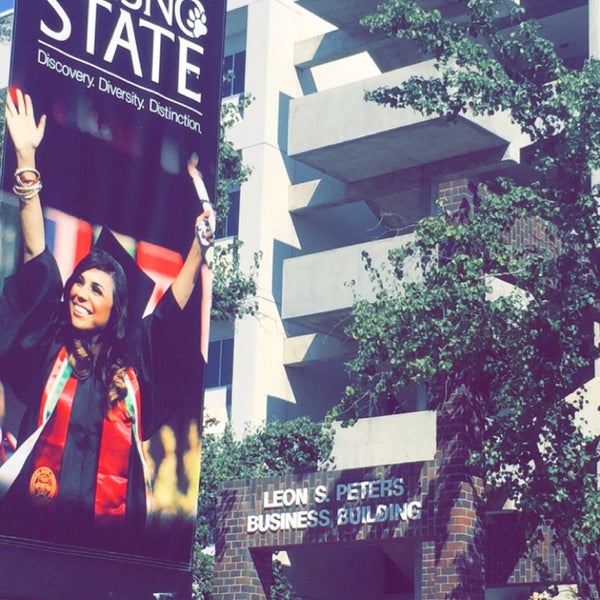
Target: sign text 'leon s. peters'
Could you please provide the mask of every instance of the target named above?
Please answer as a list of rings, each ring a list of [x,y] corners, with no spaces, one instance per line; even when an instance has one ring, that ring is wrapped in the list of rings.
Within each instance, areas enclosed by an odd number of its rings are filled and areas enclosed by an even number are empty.
[[[312,490],[308,487],[279,489],[264,492],[262,502],[262,514],[250,514],[247,519],[247,533],[263,533],[290,530],[312,529],[318,527],[357,525],[391,522],[398,523],[421,519],[421,501],[408,500],[404,478],[398,478],[336,483],[331,493],[325,485],[318,485]]]

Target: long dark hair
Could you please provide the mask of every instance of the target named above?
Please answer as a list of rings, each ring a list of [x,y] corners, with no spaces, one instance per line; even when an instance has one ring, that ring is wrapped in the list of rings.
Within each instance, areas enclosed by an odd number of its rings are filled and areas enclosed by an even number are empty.
[[[67,335],[66,344],[75,375],[83,380],[95,369],[100,369],[101,378],[107,390],[107,409],[113,406],[120,400],[124,399],[127,392],[125,380],[125,372],[127,365],[126,347],[125,342],[128,335],[128,292],[126,275],[120,264],[109,254],[101,249],[93,248],[88,255],[79,262],[64,286],[63,296],[65,301]],[[97,269],[110,275],[114,285],[112,306],[108,322],[98,337],[97,351],[94,350],[85,335],[71,325],[69,313],[69,299],[72,287],[79,279],[82,273],[91,269]]]

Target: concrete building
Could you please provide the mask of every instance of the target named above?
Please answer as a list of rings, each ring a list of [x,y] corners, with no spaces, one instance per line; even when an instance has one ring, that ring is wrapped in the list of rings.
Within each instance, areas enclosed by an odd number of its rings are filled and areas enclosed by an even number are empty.
[[[359,259],[364,249],[378,262],[389,249],[408,242],[415,220],[434,213],[438,197],[450,204],[470,195],[469,184],[487,175],[513,172],[528,142],[504,114],[486,118],[463,115],[453,124],[406,109],[395,110],[364,102],[364,91],[401,82],[411,75],[431,73],[434,64],[408,43],[368,34],[357,21],[376,8],[379,0],[229,0],[225,51],[239,88],[255,98],[231,136],[255,171],[239,193],[239,234],[248,253],[260,250],[263,254],[259,277],[259,313],[232,326],[216,325],[215,350],[222,353],[232,378],[207,391],[206,413],[223,421],[229,419],[238,433],[249,423],[307,415],[320,419],[340,398],[347,380],[343,365],[351,350],[342,332],[353,301],[352,280],[359,295],[368,298],[371,288]],[[455,433],[447,411],[428,412],[418,389],[408,389],[405,398],[406,413],[362,419],[354,429],[340,431],[335,442],[336,471],[252,482],[233,482],[224,489],[217,538],[216,596],[222,598],[258,600],[266,597],[273,554],[283,550],[291,566],[286,570],[299,598],[398,600],[408,598],[480,598],[483,587],[488,600],[527,599],[535,577],[533,565],[515,555],[519,534],[506,511],[488,515],[486,524],[476,522],[475,506],[483,485],[465,473],[464,458],[447,454],[448,441]],[[521,0],[568,62],[577,65],[594,51],[600,14],[594,0]],[[433,0],[427,4],[460,19],[460,3]],[[382,487],[399,491],[382,509],[368,500],[380,496]],[[549,558],[557,582],[566,571],[563,557]],[[355,512],[345,513],[352,491],[377,488],[350,506]],[[485,545],[479,537],[480,526],[494,532],[495,543]],[[450,463],[464,478],[441,477]],[[436,503],[445,484],[447,497],[445,509]],[[468,566],[486,562],[485,575]]]
[[[220,392],[215,387],[207,403],[208,412],[218,418],[228,418],[240,433],[246,424],[301,415],[323,416],[341,394],[345,380],[343,361],[348,351],[343,342],[343,327],[354,297],[349,281],[354,281],[356,293],[368,298],[371,288],[358,259],[364,249],[376,260],[383,260],[389,248],[408,242],[415,220],[433,213],[441,188],[448,199],[464,197],[468,183],[484,175],[505,173],[519,164],[520,152],[527,142],[505,114],[479,118],[466,115],[451,125],[436,117],[424,117],[409,109],[397,110],[364,101],[364,91],[404,80],[411,75],[432,73],[433,62],[418,55],[411,45],[367,34],[357,20],[377,7],[378,1],[335,2],[331,0],[267,1],[229,0],[225,50],[227,65],[237,73],[225,94],[225,101],[236,101],[235,91],[243,91],[255,98],[230,136],[254,172],[239,193],[239,216],[235,234],[244,241],[246,258],[259,249],[263,254],[259,277],[259,314],[233,326],[215,325],[215,339],[234,339],[227,347],[232,356],[224,361],[234,366]],[[582,0],[558,3],[549,1],[529,3],[548,37],[554,40],[566,58],[576,63],[588,55],[588,3]],[[456,10],[452,2],[434,1],[445,12]]]

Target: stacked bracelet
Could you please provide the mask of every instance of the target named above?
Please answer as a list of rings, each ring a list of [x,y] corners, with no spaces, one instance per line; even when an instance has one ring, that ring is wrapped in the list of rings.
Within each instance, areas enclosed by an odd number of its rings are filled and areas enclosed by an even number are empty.
[[[214,260],[214,233],[209,223],[209,218],[203,218],[196,224],[195,228],[196,236],[200,246],[201,256],[201,260],[206,263],[209,269],[213,270]]]
[[[38,195],[42,188],[41,176],[38,170],[34,168],[27,167],[18,169],[15,173],[15,184],[13,187],[13,193],[24,200],[29,200]],[[27,173],[33,175],[33,178],[26,178],[22,177]]]

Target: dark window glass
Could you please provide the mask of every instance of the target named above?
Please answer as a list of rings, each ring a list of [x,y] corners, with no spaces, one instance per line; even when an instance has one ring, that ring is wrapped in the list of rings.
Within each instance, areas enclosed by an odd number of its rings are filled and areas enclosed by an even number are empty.
[[[222,96],[225,97],[236,95],[244,92],[245,84],[245,50],[225,57],[223,64],[223,71],[224,79],[222,91]],[[232,74],[231,78],[228,76]]]
[[[233,361],[233,337],[221,340],[216,340],[209,343],[209,355],[210,359],[206,371],[206,388],[211,388],[231,385],[232,381]]]
[[[239,231],[240,191],[235,191],[230,193],[229,194],[229,205],[230,203],[229,211],[225,218],[218,228],[216,234],[217,238],[236,237]]]

